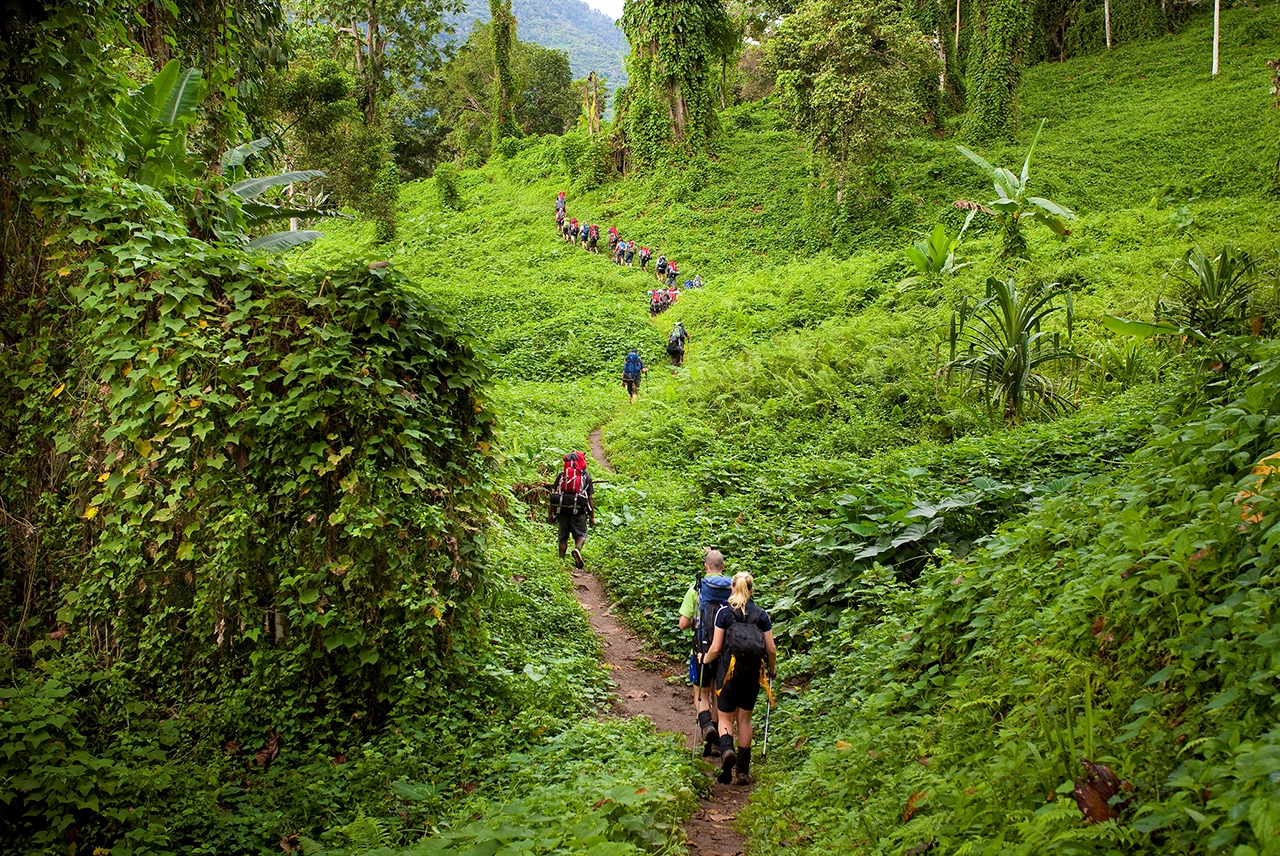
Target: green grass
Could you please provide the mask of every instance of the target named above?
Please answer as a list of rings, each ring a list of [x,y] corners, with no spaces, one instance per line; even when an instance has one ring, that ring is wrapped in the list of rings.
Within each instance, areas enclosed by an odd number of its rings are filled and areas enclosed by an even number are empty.
[[[912,584],[873,569],[861,576],[843,612],[779,611],[785,675],[808,689],[783,701],[771,760],[747,820],[757,851],[858,849],[895,854],[937,838],[945,852],[1073,852],[1161,852],[1211,841],[1212,825],[1195,825],[1217,808],[1183,803],[1192,792],[1173,767],[1179,752],[1226,781],[1217,741],[1262,739],[1256,722],[1238,721],[1235,739],[1223,714],[1196,718],[1185,749],[1162,745],[1157,723],[1130,747],[1119,737],[1149,675],[1177,650],[1119,633],[1112,662],[1098,657],[1090,625],[1098,613],[1143,615],[1153,633],[1171,630],[1139,583],[1119,585],[1099,569],[1121,562],[1125,536],[1183,539],[1161,548],[1186,558],[1204,533],[1168,493],[1143,493],[1160,466],[1130,462],[1160,420],[1178,425],[1186,414],[1166,399],[1203,382],[1192,367],[1143,350],[1139,385],[1126,393],[1088,363],[1079,370],[1078,413],[1056,422],[1000,427],[938,378],[950,315],[962,295],[979,295],[988,274],[1069,286],[1076,307],[1076,350],[1091,355],[1112,339],[1099,323],[1105,313],[1148,319],[1173,261],[1192,245],[1275,249],[1277,127],[1262,59],[1280,54],[1280,6],[1225,14],[1222,75],[1208,78],[1209,23],[1200,17],[1175,36],[1027,70],[1021,92],[1024,138],[981,151],[995,164],[1017,167],[1039,116],[1049,120],[1031,171],[1036,193],[1070,206],[1079,216],[1067,241],[1029,232],[1031,261],[1004,264],[996,230],[978,220],[958,252],[972,267],[953,280],[914,290],[899,287],[911,270],[900,249],[935,222],[960,223],[954,199],[986,199],[990,190],[948,137],[912,139],[888,168],[897,195],[836,219],[813,187],[807,150],[768,103],[731,108],[714,157],[585,189],[564,168],[575,139],[527,140],[516,156],[461,175],[462,212],[443,209],[431,182],[405,185],[398,242],[377,248],[368,223],[341,224],[293,263],[318,267],[353,254],[390,260],[417,279],[430,299],[462,315],[495,356],[505,481],[546,481],[562,455],[600,424],[617,473],[599,491],[600,520],[586,551],[635,627],[673,654],[684,647],[673,613],[706,545],[726,550],[730,571],[752,570],[766,607],[848,567],[838,552],[818,549],[840,519],[835,496],[869,494],[937,503],[992,478],[1023,499],[973,522],[973,532],[992,539],[953,560],[947,550]],[[1167,817],[1154,838],[1109,825],[1087,828],[1060,786],[1077,772],[1060,762],[1067,717],[1083,716],[1085,675],[1098,682],[1088,746],[1136,784],[1141,817]],[[664,252],[707,283],[658,320],[649,320],[644,292],[654,280],[567,245],[554,233],[551,202],[559,189],[570,190],[570,211]],[[557,573],[550,530],[522,522],[489,547],[499,576]],[[1208,589],[1228,600],[1239,592],[1228,579],[1188,579],[1169,595],[1210,627]],[[637,405],[629,405],[617,377],[630,346],[639,346],[651,368]],[[692,333],[686,368],[671,374],[661,350],[677,317]],[[1200,512],[1228,496],[1229,471],[1205,471]],[[1218,690],[1211,679],[1182,689],[1189,711]],[[1250,779],[1231,810],[1245,813],[1264,787]],[[551,640],[511,661],[559,657]],[[1234,818],[1229,839],[1247,848],[1254,834]],[[1066,474],[1079,477],[1058,500],[1045,486]],[[584,744],[582,764],[597,763],[606,749]],[[927,791],[908,822],[902,819],[911,794]],[[564,672],[568,687],[589,677],[573,664]],[[1027,661],[1024,652],[1047,643],[1055,654]],[[1048,734],[1036,717],[1035,702],[1047,706]],[[1125,515],[1132,500],[1153,522]]]

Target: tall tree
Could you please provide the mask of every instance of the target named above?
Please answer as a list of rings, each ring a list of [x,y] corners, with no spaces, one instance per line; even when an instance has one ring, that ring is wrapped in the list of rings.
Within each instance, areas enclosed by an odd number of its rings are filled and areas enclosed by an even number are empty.
[[[777,84],[782,104],[794,126],[808,137],[816,154],[831,160],[837,172],[837,199],[841,202],[847,185],[867,178],[867,168],[883,156],[889,144],[923,124],[918,81],[937,75],[937,57],[932,47],[914,22],[902,15],[893,0],[808,0],[791,16],[784,19],[767,48],[777,72]]]
[[[492,33],[494,78],[494,119],[493,134],[495,144],[506,138],[519,136],[519,131],[515,118],[514,110],[517,85],[511,66],[512,44],[515,40],[516,20],[511,9],[511,0],[489,0]]]
[[[1016,129],[1016,93],[1030,37],[1032,21],[1029,0],[988,0],[975,6],[969,56],[967,101],[969,109],[966,131],[974,139],[995,139],[1012,137]]]
[[[464,3],[459,0],[323,0],[320,11],[323,20],[345,39],[351,50],[355,74],[360,81],[360,102],[368,123],[377,125],[382,105],[395,86],[406,89],[416,86],[432,71],[440,67],[445,59],[443,44],[438,38],[446,29],[445,14],[463,11]]]
[[[697,145],[706,141],[714,127],[713,72],[718,57],[717,46],[723,42],[723,30],[733,27],[720,0],[627,0],[621,23],[633,50],[626,60],[630,80],[627,89],[629,135],[633,147],[639,147],[642,158],[656,156],[659,147],[668,142]]]

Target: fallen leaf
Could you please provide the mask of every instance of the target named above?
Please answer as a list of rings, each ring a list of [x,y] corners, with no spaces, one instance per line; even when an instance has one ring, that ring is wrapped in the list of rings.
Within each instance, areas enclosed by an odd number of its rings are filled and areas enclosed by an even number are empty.
[[[235,755],[239,753],[241,745],[238,741],[232,740],[228,740],[224,745],[225,751],[230,755]]]
[[[734,820],[734,816],[731,814],[712,812],[708,812],[708,818],[714,822],[726,822]]]
[[[648,789],[643,787],[636,789],[635,793],[638,795],[643,795],[648,793]]]
[[[281,838],[279,844],[282,850],[286,853],[290,853],[299,849],[298,833],[291,833]]]
[[[335,766],[345,764],[347,761],[347,755],[344,753],[340,753],[332,758],[332,762]]]
[[[475,781],[468,781],[461,784],[460,787],[463,792],[469,795],[473,793],[477,789],[478,785]]]
[[[796,740],[792,751],[798,751],[804,746],[808,739],[808,735],[803,735]]]
[[[930,839],[907,850],[906,853],[912,856],[917,856],[933,849],[936,844],[936,839]]]
[[[49,633],[49,638],[52,640],[61,640],[67,636],[69,632],[69,628],[64,625]]]
[[[601,798],[592,806],[592,810],[595,810],[613,801],[609,798]]]
[[[925,755],[920,757],[916,760],[922,765],[927,766],[931,763],[932,759],[932,755]]]
[[[1122,785],[1118,778],[1106,765],[1096,764],[1082,757],[1081,763],[1085,771],[1085,777],[1074,781],[1073,795],[1088,823],[1097,823],[1116,818],[1120,815],[1120,805],[1111,806],[1110,801],[1121,789]]]
[[[841,751],[845,751],[853,748],[851,743],[843,740],[837,740],[836,745],[837,749]]]
[[[911,794],[904,809],[901,822],[905,823],[909,822],[914,815],[917,809],[918,803],[927,796],[927,791],[922,791]]]
[[[268,768],[271,763],[279,754],[281,743],[280,737],[274,730],[270,730],[267,746],[255,753],[255,762],[264,769]]]

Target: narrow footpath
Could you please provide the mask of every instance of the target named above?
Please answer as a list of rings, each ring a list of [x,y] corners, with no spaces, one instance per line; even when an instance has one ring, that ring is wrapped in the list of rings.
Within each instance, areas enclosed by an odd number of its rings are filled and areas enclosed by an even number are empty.
[[[643,715],[651,720],[658,731],[684,735],[686,745],[692,752],[695,721],[691,691],[684,681],[669,685],[667,676],[682,674],[687,666],[662,655],[643,652],[644,642],[615,616],[599,578],[589,571],[573,571],[572,575],[579,603],[588,615],[593,630],[601,639],[603,657],[615,685],[613,715],[626,717]],[[719,784],[711,780],[712,798],[702,801],[700,808],[685,824],[690,856],[737,856],[743,852],[744,840],[732,827],[733,819],[746,804],[750,788]],[[593,460],[608,473],[614,471],[603,452],[601,428],[590,433],[589,446]]]

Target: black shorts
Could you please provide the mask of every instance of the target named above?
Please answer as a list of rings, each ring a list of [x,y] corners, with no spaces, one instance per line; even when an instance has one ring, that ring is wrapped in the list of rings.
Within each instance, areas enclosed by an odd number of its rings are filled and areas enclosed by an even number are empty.
[[[738,673],[735,667],[735,675],[726,683],[719,683],[717,709],[722,712],[729,713],[739,709],[750,711],[754,709],[760,688],[758,666],[755,671]]]
[[[588,515],[584,510],[576,514],[570,513],[563,513],[557,514],[558,534],[558,543],[567,543],[571,537],[575,539],[580,538],[586,539],[587,533]]]

